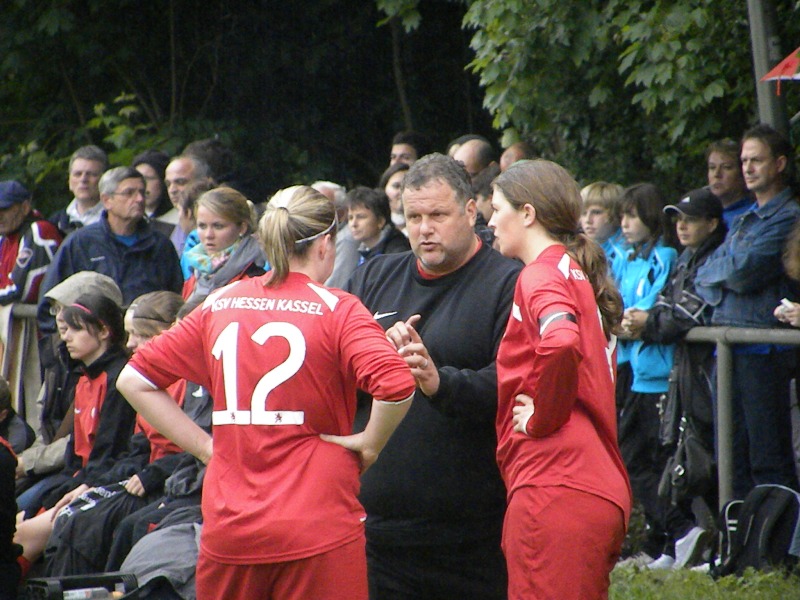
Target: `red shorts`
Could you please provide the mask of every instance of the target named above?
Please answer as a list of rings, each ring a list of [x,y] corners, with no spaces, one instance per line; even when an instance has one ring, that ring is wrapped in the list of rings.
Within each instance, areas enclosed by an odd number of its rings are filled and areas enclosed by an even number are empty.
[[[610,583],[609,574],[617,562],[625,536],[623,512],[619,507],[607,500],[588,493],[561,486],[546,487],[523,487],[515,491],[509,503],[504,522],[502,543],[508,566],[509,587],[508,600],[524,599],[579,598],[584,599],[607,598]]]
[[[299,560],[277,563],[246,565],[236,565],[221,563],[209,558],[201,550],[197,565],[196,586],[198,600],[252,600],[262,598],[277,600],[305,600],[313,598],[323,598],[331,600],[367,600],[368,592],[364,536],[329,552]]]

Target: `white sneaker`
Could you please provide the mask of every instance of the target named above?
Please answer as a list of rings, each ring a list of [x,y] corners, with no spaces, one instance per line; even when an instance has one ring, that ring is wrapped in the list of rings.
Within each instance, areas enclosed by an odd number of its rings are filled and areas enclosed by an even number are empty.
[[[693,565],[698,563],[711,540],[712,536],[710,532],[700,527],[695,526],[684,536],[675,542],[675,551],[676,555],[674,568],[678,569]]]
[[[642,551],[625,559],[619,561],[614,568],[638,567],[642,567],[654,561],[654,558],[645,552]]]
[[[663,554],[660,557],[649,563],[645,565],[645,568],[652,570],[665,570],[672,569],[675,563],[675,559],[669,555]]]
[[[706,561],[696,566],[691,567],[692,571],[704,573],[709,573],[711,569],[712,565],[710,562]],[[721,559],[718,557],[713,560],[713,565],[715,568],[721,565]]]

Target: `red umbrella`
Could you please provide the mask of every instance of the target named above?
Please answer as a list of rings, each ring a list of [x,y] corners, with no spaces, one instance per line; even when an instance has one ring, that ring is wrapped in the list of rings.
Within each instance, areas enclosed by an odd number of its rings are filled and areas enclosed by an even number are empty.
[[[761,82],[777,80],[777,95],[780,95],[780,80],[800,80],[800,48],[797,48],[777,65],[760,79]]]

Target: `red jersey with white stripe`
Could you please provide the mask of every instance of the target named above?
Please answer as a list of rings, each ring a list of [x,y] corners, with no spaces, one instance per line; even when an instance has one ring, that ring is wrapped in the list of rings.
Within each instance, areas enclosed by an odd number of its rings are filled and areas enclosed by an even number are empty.
[[[382,401],[401,401],[412,395],[415,385],[409,369],[375,321],[355,296],[317,284],[301,273],[290,273],[286,281],[273,289],[264,285],[270,275],[240,281],[214,292],[199,309],[137,351],[129,364],[160,389],[181,377],[208,388],[214,398],[213,427],[214,451],[204,480],[202,549],[212,559],[232,565],[289,561],[320,554],[358,538],[363,532],[364,511],[357,499],[359,488],[359,460],[354,453],[320,439],[320,433],[346,435],[352,432],[357,386]]]
[[[591,284],[579,265],[568,256],[563,245],[554,245],[544,250],[535,261],[524,268],[517,281],[511,315],[496,358],[499,393],[497,423],[498,444],[497,459],[510,496],[521,486],[565,486],[597,495],[618,505],[625,514],[626,524],[630,512],[631,494],[627,475],[617,444],[614,383],[615,364],[614,339],[610,344],[604,333]],[[513,430],[512,411],[520,392],[533,398],[534,412],[527,424],[527,435]]]

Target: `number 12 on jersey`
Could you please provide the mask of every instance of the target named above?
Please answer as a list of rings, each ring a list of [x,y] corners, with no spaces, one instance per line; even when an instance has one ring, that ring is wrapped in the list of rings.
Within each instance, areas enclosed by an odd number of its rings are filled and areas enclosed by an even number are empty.
[[[270,322],[259,327],[250,338],[254,343],[263,346],[270,337],[281,337],[289,343],[289,354],[286,359],[262,376],[255,387],[250,400],[250,410],[239,410],[238,401],[238,356],[239,322],[234,321],[228,324],[218,336],[212,348],[214,358],[222,361],[222,367],[226,410],[217,410],[212,413],[212,425],[302,425],[304,421],[304,411],[267,410],[268,397],[270,393],[297,373],[302,366],[306,355],[306,342],[301,330],[292,324],[284,322]]]

